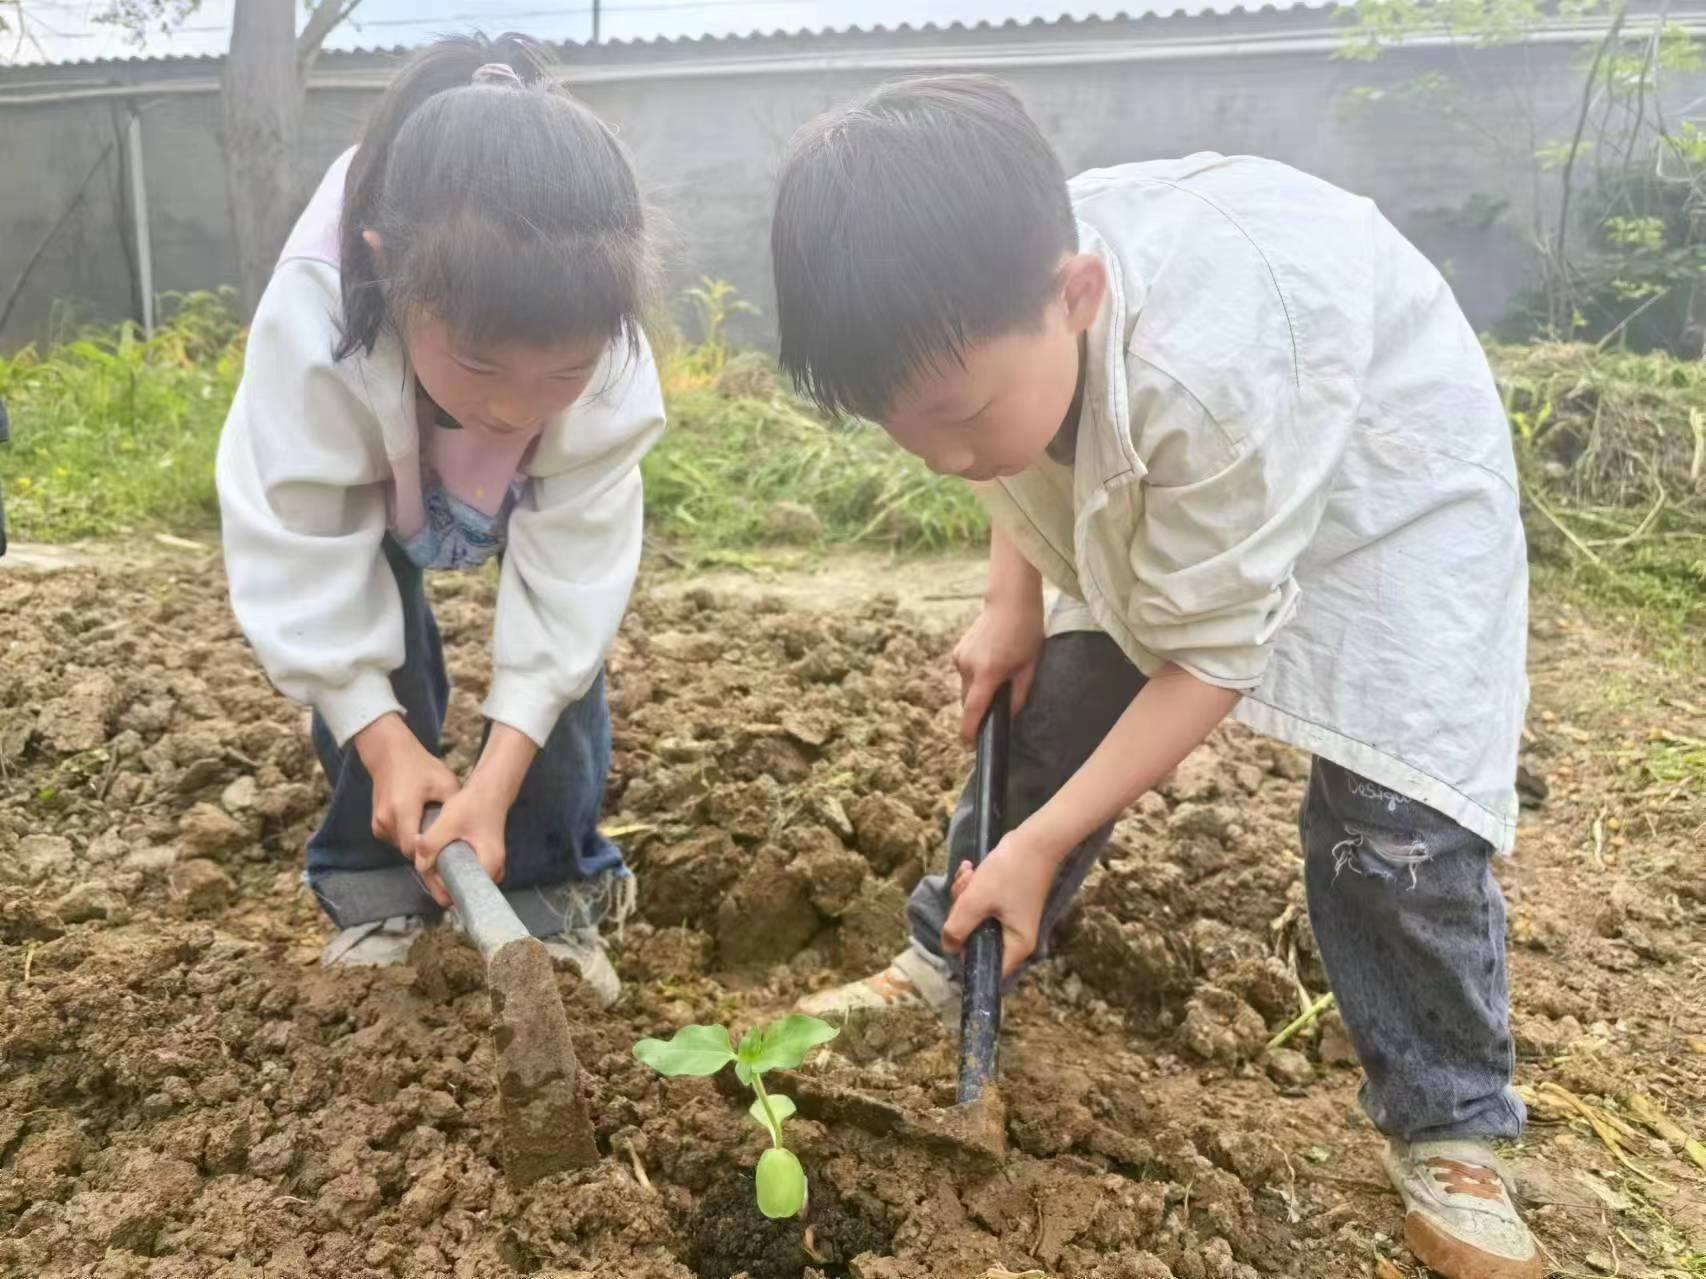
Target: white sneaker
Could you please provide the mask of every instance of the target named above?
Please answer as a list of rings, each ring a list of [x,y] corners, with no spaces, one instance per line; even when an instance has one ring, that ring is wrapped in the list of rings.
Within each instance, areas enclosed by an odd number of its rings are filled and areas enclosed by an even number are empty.
[[[1541,1279],[1546,1269],[1533,1238],[1520,1217],[1491,1148],[1481,1141],[1461,1139],[1408,1143],[1392,1139],[1381,1159],[1405,1206],[1405,1240],[1417,1259],[1447,1279]]]
[[[416,939],[428,926],[421,916],[403,915],[341,929],[323,948],[321,966],[401,966],[407,962],[408,955]]]
[[[555,936],[542,939],[547,951],[555,962],[572,966],[593,994],[600,1008],[607,1009],[616,1003],[621,993],[621,982],[610,960],[606,941],[595,926],[567,930]]]
[[[878,974],[806,997],[795,1004],[798,1012],[832,1021],[841,1021],[856,1011],[890,1011],[909,1008],[926,1008],[947,1023],[958,1017],[961,998],[960,988],[940,962],[914,947],[909,947]]]

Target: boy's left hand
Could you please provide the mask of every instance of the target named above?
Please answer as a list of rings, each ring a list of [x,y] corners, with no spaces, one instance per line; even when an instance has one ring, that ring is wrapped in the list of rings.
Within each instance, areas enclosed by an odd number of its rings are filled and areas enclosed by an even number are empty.
[[[959,955],[974,930],[987,919],[998,919],[1003,931],[1003,979],[1010,978],[1036,949],[1045,906],[1060,860],[1035,842],[1022,827],[1006,835],[976,871],[963,863],[952,885],[954,904],[942,933],[943,947],[951,954]]]
[[[494,883],[501,884],[504,874],[506,856],[505,829],[511,800],[480,784],[476,773],[464,787],[445,803],[437,818],[419,840],[415,860],[416,870],[428,891],[441,907],[450,908],[452,900],[436,868],[437,859],[446,846],[458,840],[468,843],[474,850],[481,866]]]

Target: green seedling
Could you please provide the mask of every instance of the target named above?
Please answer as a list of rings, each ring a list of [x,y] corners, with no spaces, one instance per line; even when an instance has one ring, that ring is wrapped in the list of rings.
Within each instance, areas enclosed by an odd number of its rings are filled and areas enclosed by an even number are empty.
[[[756,1196],[759,1209],[767,1218],[782,1219],[797,1216],[805,1209],[808,1195],[807,1178],[797,1157],[783,1144],[784,1123],[797,1112],[792,1098],[766,1091],[762,1077],[767,1071],[800,1067],[810,1049],[834,1039],[839,1030],[816,1018],[795,1014],[748,1031],[735,1049],[728,1029],[719,1025],[692,1025],[682,1028],[668,1041],[647,1038],[634,1045],[635,1057],[664,1076],[713,1076],[732,1062],[741,1082],[751,1087],[756,1095],[748,1113],[769,1135],[772,1147],[760,1158],[756,1171]]]

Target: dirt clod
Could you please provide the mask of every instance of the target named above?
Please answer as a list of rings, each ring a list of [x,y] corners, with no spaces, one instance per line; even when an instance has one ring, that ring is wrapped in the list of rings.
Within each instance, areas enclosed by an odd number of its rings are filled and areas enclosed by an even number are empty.
[[[120,697],[119,686],[112,676],[104,672],[80,673],[71,673],[67,690],[44,705],[34,729],[49,750],[66,755],[102,747],[106,740],[108,727],[118,708]]]
[[[26,836],[18,842],[15,855],[7,860],[6,869],[7,877],[27,883],[38,883],[66,873],[75,866],[76,859],[70,841],[60,836],[36,834]]]
[[[1188,1002],[1180,1037],[1185,1048],[1202,1059],[1231,1064],[1255,1055],[1260,1051],[1267,1030],[1260,1014],[1235,995],[1216,987],[1202,986]]]
[[[201,859],[193,859],[177,865],[170,874],[173,891],[187,911],[197,914],[208,914],[220,910],[229,904],[236,890],[235,882],[225,870],[214,862]]]
[[[53,903],[52,910],[66,924],[84,923],[94,920],[117,920],[124,914],[123,900],[105,883],[95,881],[78,884],[70,889]]]
[[[188,856],[220,860],[236,852],[248,841],[248,834],[243,825],[224,810],[212,804],[196,804],[179,823],[179,838]]]
[[[1314,1081],[1315,1071],[1307,1056],[1297,1050],[1283,1047],[1269,1052],[1264,1059],[1265,1070],[1275,1082],[1288,1087],[1303,1087]]]
[[[905,805],[888,796],[874,794],[861,797],[846,809],[859,848],[878,871],[888,871],[910,858],[922,858],[928,837],[927,829],[922,820]]]
[[[804,874],[790,865],[786,851],[774,845],[761,849],[748,870],[725,895],[716,910],[717,953],[722,964],[735,967],[788,960],[811,940],[820,927],[820,917],[813,905],[811,887]]]
[[[858,854],[840,847],[838,840],[833,847],[818,849],[801,855],[793,865],[809,886],[812,903],[824,917],[834,919],[844,915],[855,899],[870,869],[866,860]]]

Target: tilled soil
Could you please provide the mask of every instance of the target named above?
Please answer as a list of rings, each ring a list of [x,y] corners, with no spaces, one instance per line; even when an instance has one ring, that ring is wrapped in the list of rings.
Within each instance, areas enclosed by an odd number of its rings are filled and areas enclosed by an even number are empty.
[[[812,613],[704,591],[640,600],[610,663],[616,746],[609,823],[641,878],[639,914],[615,944],[625,997],[601,1013],[561,974],[604,1160],[516,1193],[498,1172],[489,1005],[476,955],[452,935],[430,935],[404,970],[320,970],[324,924],[299,882],[300,852],[324,799],[301,713],[269,690],[229,616],[216,567],[0,576],[0,1274],[43,1277],[452,1276],[978,1279],[1036,1271],[1079,1279],[1223,1279],[1367,1275],[1376,1261],[1414,1273],[1371,1131],[1355,1109],[1356,1064],[1333,1015],[1271,1054],[1263,1045],[1325,987],[1303,911],[1294,817],[1308,760],[1237,730],[1223,732],[1127,819],[1053,958],[1010,1003],[1004,1058],[1009,1156],[987,1161],[944,1140],[939,1107],[952,1100],[953,1042],[930,1018],[854,1023],[789,1084],[803,1105],[789,1132],[814,1185],[807,1221],[767,1222],[752,1206],[751,1168],[765,1143],[732,1079],[664,1081],[633,1061],[633,1041],[697,1020],[750,1026],[809,991],[868,971],[902,944],[905,892],[943,857],[941,833],[964,769],[943,634],[910,623],[889,599]],[[1544,601],[1535,608],[1535,696],[1524,784],[1534,799],[1517,860],[1500,866],[1511,902],[1519,1080],[1538,1102],[1530,1138],[1510,1155],[1539,1235],[1560,1273],[1691,1274],[1706,1268],[1706,1172],[1630,1118],[1638,1093],[1697,1135],[1706,1120],[1706,798],[1644,758],[1706,726],[1703,681],[1661,672],[1603,626]],[[434,582],[456,690],[446,753],[464,768],[477,741],[492,586],[472,576]]]

